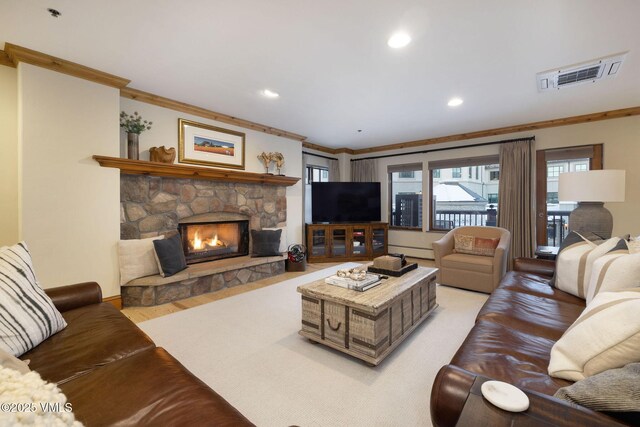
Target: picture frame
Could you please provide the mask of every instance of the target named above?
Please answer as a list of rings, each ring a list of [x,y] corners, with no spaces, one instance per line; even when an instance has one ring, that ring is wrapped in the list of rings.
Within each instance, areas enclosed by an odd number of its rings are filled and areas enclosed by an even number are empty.
[[[179,128],[178,161],[180,163],[238,169],[245,170],[245,133],[221,128],[184,119],[178,119]]]

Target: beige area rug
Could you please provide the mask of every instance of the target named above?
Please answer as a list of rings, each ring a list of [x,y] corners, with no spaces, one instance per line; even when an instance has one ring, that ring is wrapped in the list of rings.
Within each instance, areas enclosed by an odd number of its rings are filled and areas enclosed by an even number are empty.
[[[165,348],[195,374],[258,426],[431,426],[429,407],[430,389],[440,367],[448,363],[472,326],[477,313],[488,296],[440,285],[437,289],[438,309],[379,366],[372,368],[356,359],[320,345],[314,345],[299,335],[301,310],[300,295],[295,291],[298,285],[329,276],[338,269],[357,265],[348,263],[246,293],[141,323],[140,327],[160,346]]]

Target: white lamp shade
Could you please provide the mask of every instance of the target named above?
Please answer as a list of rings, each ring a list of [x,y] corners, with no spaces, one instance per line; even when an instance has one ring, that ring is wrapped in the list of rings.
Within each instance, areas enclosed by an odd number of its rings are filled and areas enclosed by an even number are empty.
[[[559,200],[564,201],[587,202],[623,202],[625,199],[625,170],[592,170],[590,171],[563,173],[559,174]]]

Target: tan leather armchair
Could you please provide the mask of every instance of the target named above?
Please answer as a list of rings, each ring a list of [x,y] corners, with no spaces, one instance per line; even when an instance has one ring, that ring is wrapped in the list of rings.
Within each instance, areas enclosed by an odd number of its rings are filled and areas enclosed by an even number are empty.
[[[436,266],[439,270],[438,275],[438,283],[455,287],[488,293],[492,292],[498,285],[506,272],[511,238],[508,230],[499,227],[477,226],[466,226],[456,228],[450,231],[444,236],[433,244]],[[468,235],[485,238],[500,238],[494,257],[458,253],[454,253],[454,238],[456,234]]]

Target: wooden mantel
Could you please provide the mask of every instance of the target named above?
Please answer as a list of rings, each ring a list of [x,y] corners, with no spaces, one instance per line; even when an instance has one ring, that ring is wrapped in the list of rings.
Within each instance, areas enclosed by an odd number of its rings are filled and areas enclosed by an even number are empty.
[[[220,169],[181,165],[119,158],[95,155],[92,157],[103,167],[111,167],[120,169],[121,173],[130,174],[137,174],[168,177],[210,180],[241,183],[286,186],[291,186],[297,183],[301,178],[284,176]]]

